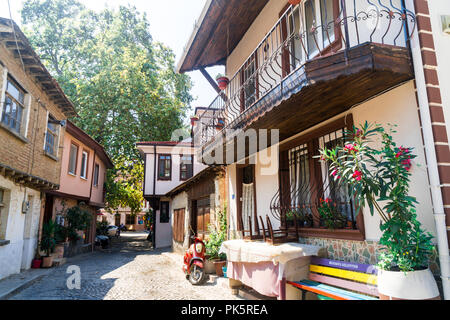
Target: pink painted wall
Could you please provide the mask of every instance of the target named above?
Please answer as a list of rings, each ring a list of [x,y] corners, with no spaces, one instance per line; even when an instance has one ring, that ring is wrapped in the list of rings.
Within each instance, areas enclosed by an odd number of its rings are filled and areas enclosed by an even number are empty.
[[[106,167],[105,165],[100,158],[96,155],[94,163],[99,165],[99,173],[98,186],[93,186],[92,188],[92,192],[90,201],[96,203],[103,203],[104,199],[103,198],[103,193],[104,185],[106,178]],[[91,174],[93,174],[93,169],[92,167]],[[92,184],[93,182],[93,177],[92,179]]]
[[[64,146],[62,158],[62,165],[60,183],[60,188],[58,192],[75,196],[90,198],[90,201],[97,204],[103,204],[103,189],[105,180],[106,166],[100,158],[96,156],[94,150],[90,148],[79,140],[73,137],[70,133],[66,132],[64,136]],[[76,144],[78,147],[77,163],[75,176],[69,173],[70,148],[72,143]],[[81,167],[83,150],[84,151],[88,152],[88,156],[87,179],[81,178]],[[94,164],[99,164],[100,169],[99,172],[99,180],[98,187],[93,186]]]

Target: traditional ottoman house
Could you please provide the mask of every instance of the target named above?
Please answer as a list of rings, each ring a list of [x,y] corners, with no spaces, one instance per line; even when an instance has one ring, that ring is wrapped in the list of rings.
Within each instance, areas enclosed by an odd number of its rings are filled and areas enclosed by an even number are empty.
[[[43,65],[24,34],[13,21],[1,18],[0,23],[0,218],[0,279],[30,268],[38,244],[41,213],[44,209],[46,200],[45,192],[59,189],[65,126],[65,119],[76,115],[73,105]]]
[[[450,14],[448,1],[410,0],[406,1],[330,0],[281,1],[277,0],[231,1],[208,0],[178,66],[179,73],[199,70],[213,83],[205,68],[215,65],[224,65],[229,82],[227,88],[220,92],[198,123],[194,141],[199,157],[206,165],[227,165],[229,222],[233,238],[257,238],[271,223],[273,231],[283,227],[286,215],[290,210],[301,210],[312,219],[299,230],[300,243],[326,248],[328,258],[350,262],[372,264],[377,262],[380,219],[367,210],[357,211],[349,194],[333,187],[326,164],[317,160],[320,147],[333,147],[343,143],[343,131],[368,121],[386,126],[390,123],[398,126],[394,138],[398,144],[413,147],[418,155],[412,169],[411,194],[419,199],[418,217],[425,229],[434,235],[439,248],[440,272],[446,298],[450,298],[449,281],[448,234],[450,222],[450,155],[448,142],[450,99],[442,88],[450,86],[448,54],[449,50],[448,21],[439,15]],[[321,228],[318,210],[320,198],[338,199],[342,213],[348,222],[346,228],[333,230]],[[257,286],[260,293],[278,297],[281,293],[276,286],[278,280],[283,281],[283,269],[276,270],[265,279],[274,285],[269,288],[257,284],[255,270],[246,269],[245,263],[229,274],[247,284]],[[245,243],[245,252],[251,255],[252,246]],[[222,123],[223,131],[209,130]],[[317,253],[316,248],[307,254]]]
[[[145,174],[143,191],[145,199],[149,202],[154,214],[154,248],[172,247],[172,237],[173,239],[172,231],[173,219],[171,213],[172,208],[170,203],[171,198],[166,195],[170,191],[189,180],[203,170],[206,166],[197,161],[192,142],[189,139],[183,142],[141,142],[136,145],[144,159],[145,167]]]
[[[95,241],[97,214],[99,214],[101,209],[105,207],[105,186],[107,170],[113,168],[113,164],[103,147],[86,133],[71,122],[67,120],[66,133],[63,139],[62,158],[62,162],[60,178],[60,187],[56,190],[51,190],[46,193],[46,201],[43,221],[55,220],[59,223],[63,223],[63,219],[68,209],[78,206],[88,211],[92,214],[92,221],[89,229],[83,231],[78,245],[70,250],[66,250],[72,255],[93,250]]]
[[[170,199],[170,216],[173,217],[172,226],[172,235],[173,233],[172,246],[173,250],[180,253],[184,253],[192,243],[190,236],[195,235],[207,241],[210,230],[210,225],[218,227],[218,223],[217,219],[219,212],[226,213],[227,191],[227,185],[226,172],[224,166],[210,166],[200,172],[196,175],[169,192],[165,195]]]

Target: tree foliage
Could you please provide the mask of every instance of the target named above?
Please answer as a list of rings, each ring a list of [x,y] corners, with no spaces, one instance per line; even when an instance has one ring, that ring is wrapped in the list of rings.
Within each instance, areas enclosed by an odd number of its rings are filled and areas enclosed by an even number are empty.
[[[173,131],[183,126],[183,120],[192,100],[190,93],[192,85],[189,76],[177,74],[174,69],[175,57],[172,51],[160,43],[154,42],[149,31],[149,22],[145,13],[141,14],[132,6],[121,6],[116,10],[107,8],[100,12],[94,12],[75,0],[26,0],[21,13],[25,33],[48,69],[60,84],[64,91],[75,104],[79,117],[72,120],[103,146],[117,164],[108,179],[108,199],[111,209],[116,209],[118,204],[134,207],[138,191],[142,194],[141,183],[134,183],[143,180],[142,161],[136,148],[136,141],[149,141],[170,140]]]

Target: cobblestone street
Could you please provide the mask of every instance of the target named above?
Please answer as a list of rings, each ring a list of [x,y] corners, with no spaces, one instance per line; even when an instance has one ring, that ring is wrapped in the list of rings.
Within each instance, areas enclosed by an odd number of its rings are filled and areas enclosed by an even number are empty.
[[[152,251],[146,239],[147,234],[140,234],[124,233],[120,239],[115,241],[111,249],[102,252],[98,251],[70,259],[67,264],[54,269],[46,276],[26,289],[13,296],[10,300],[158,300],[235,300],[240,298],[232,295],[230,290],[217,283],[217,280],[210,279],[204,286],[194,287],[188,282],[181,270],[182,260],[180,255],[159,251]],[[68,267],[74,265],[81,268],[81,290],[69,290],[66,283],[69,276],[67,272]]]

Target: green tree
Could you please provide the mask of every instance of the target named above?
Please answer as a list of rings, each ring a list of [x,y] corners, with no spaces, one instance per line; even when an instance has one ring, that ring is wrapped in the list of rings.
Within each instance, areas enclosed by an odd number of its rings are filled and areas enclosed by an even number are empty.
[[[192,85],[189,76],[177,74],[174,67],[175,59],[173,52],[162,44],[154,42],[149,31],[149,22],[145,14],[141,14],[132,6],[122,6],[115,10],[107,8],[100,12],[94,12],[75,0],[26,0],[23,5],[22,18],[25,33],[46,66],[75,105],[79,116],[72,120],[103,146],[117,164],[113,172],[109,174],[107,199],[111,210],[116,209],[118,204],[122,206],[136,208],[136,204],[141,198],[137,194],[143,192],[141,187],[143,179],[142,161],[136,147],[136,142],[141,141],[170,140],[173,131],[183,126],[183,122],[192,100],[190,93]]]

